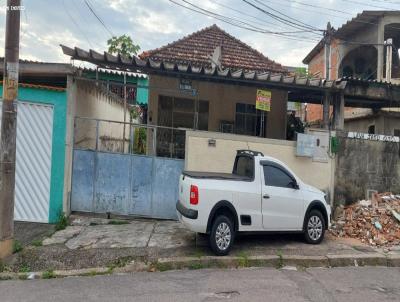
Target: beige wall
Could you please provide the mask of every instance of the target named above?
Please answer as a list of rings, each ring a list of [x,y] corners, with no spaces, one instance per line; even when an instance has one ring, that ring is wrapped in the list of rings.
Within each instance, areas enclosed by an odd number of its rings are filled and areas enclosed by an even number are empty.
[[[157,125],[158,101],[159,95],[171,96],[203,100],[209,101],[209,131],[219,131],[220,121],[222,120],[235,122],[236,103],[256,104],[256,92],[257,88],[237,85],[230,85],[204,81],[192,81],[192,87],[198,91],[198,97],[193,97],[189,92],[183,92],[179,90],[179,79],[170,77],[164,77],[152,75],[150,79],[149,110],[148,119],[149,117],[149,124]],[[267,115],[267,124],[266,136],[270,138],[286,139],[287,91],[270,89],[272,93],[271,111]]]
[[[75,94],[75,117],[84,117],[124,122],[124,109],[122,101],[102,91],[93,81],[79,80],[75,80],[74,84]],[[107,122],[99,122],[99,146],[101,149],[117,149],[122,146],[123,128],[123,124]],[[83,148],[94,148],[96,135],[96,122],[91,120],[86,120],[78,119],[75,134],[75,141]],[[125,139],[129,139],[129,127],[126,125],[125,134]],[[127,108],[126,113],[125,121],[129,123],[129,111]]]
[[[262,152],[266,155],[276,158],[289,166],[303,181],[320,189],[325,190],[329,190],[332,195],[333,175],[334,162],[330,159],[326,162],[315,162],[310,158],[295,156],[296,142],[278,140],[236,135],[217,133],[198,131],[188,131],[186,135],[186,148],[185,169],[187,170],[231,173],[237,149],[249,149]],[[208,145],[208,139],[216,139],[216,146],[214,147]]]

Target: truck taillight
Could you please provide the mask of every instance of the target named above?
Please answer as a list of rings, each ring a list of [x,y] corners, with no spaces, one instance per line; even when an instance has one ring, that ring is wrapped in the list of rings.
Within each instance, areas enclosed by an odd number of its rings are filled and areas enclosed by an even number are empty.
[[[197,205],[199,201],[199,198],[198,187],[194,185],[191,185],[190,190],[190,204],[195,205]]]

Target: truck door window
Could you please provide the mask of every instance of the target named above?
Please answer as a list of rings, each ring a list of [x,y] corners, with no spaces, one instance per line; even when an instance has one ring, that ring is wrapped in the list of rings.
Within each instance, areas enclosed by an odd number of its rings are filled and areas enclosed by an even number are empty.
[[[263,169],[264,169],[265,186],[271,186],[289,188],[293,188],[293,178],[289,176],[286,172],[281,169],[277,167],[268,165],[264,165]]]
[[[252,157],[246,156],[239,156],[236,160],[235,166],[234,169],[233,174],[240,176],[251,178],[255,177],[254,176],[254,161]]]

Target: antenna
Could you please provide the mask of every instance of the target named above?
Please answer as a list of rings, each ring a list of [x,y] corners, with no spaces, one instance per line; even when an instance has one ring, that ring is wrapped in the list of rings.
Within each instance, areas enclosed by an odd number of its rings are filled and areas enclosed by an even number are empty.
[[[222,69],[221,61],[222,53],[222,48],[221,46],[217,46],[214,50],[213,54],[210,57],[209,55],[209,60],[210,58],[212,68],[216,68],[217,67],[218,69]]]

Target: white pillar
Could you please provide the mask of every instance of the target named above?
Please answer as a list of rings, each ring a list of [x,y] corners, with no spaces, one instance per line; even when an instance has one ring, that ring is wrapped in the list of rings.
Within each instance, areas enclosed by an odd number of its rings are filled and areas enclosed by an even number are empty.
[[[378,27],[377,31],[378,29],[377,38],[378,36],[377,43],[379,45],[375,46],[377,47],[377,80],[379,80],[379,81],[383,79],[383,75],[384,55],[384,25],[382,21],[380,21]]]

